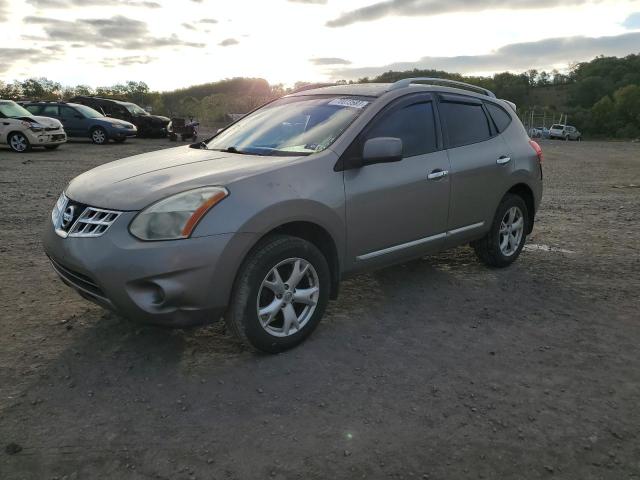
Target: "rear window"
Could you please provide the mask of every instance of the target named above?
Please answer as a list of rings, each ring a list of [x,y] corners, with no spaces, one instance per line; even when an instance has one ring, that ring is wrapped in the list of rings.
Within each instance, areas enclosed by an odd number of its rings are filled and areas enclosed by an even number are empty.
[[[492,103],[488,102],[485,104],[497,128],[500,133],[504,132],[511,122],[511,116],[502,108]]]
[[[489,125],[489,121],[481,105],[449,102],[444,102],[440,104],[439,109],[445,125],[449,140],[449,148],[454,148],[460,146],[467,145],[488,140],[491,136],[491,131]]]

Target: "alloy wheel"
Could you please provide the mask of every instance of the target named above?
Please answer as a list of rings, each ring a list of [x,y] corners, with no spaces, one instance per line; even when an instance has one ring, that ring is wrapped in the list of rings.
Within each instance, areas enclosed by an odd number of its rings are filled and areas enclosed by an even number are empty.
[[[28,142],[25,136],[21,134],[14,134],[10,140],[10,145],[13,150],[17,152],[23,152],[27,150],[28,146]]]
[[[257,314],[261,325],[266,332],[273,336],[280,337],[287,337],[293,335],[302,330],[312,317],[318,303],[320,291],[319,276],[311,263],[301,258],[290,258],[280,262],[269,271],[259,288],[257,300]]]
[[[505,256],[508,257],[514,254],[518,249],[522,241],[524,230],[524,216],[520,208],[515,205],[507,210],[501,222],[499,234],[499,245],[501,253]]]

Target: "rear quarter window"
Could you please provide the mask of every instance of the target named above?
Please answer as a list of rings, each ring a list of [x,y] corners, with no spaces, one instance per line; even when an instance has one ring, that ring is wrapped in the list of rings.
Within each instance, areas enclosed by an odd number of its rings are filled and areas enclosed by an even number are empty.
[[[485,104],[490,114],[497,129],[500,133],[504,132],[510,124],[512,120],[512,118],[506,110],[499,106],[495,104],[487,102]]]

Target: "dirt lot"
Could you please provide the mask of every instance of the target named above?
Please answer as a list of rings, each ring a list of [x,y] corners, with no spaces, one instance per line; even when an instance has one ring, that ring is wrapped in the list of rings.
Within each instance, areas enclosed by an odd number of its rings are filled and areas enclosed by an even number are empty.
[[[39,236],[57,196],[74,175],[112,159],[173,145],[162,140],[136,140],[120,145],[67,144],[55,152],[39,151],[18,156],[0,146],[0,479],[290,479],[387,478],[398,479],[530,479],[535,478],[640,479],[640,187],[640,152],[640,144],[545,142],[545,196],[534,233],[518,263],[505,271],[490,270],[478,264],[468,247],[348,280],[315,334],[299,349],[276,356],[258,355],[242,348],[225,334],[221,326],[175,331],[132,324],[91,305],[58,281],[42,253]]]

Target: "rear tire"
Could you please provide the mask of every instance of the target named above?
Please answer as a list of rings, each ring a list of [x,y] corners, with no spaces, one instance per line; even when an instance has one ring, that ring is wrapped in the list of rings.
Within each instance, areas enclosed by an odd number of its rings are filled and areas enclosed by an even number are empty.
[[[109,139],[107,133],[105,129],[101,127],[97,127],[91,130],[90,137],[94,144],[102,145],[107,143]]]
[[[23,153],[27,152],[31,150],[31,146],[27,136],[20,132],[15,132],[10,134],[7,140],[8,145],[14,152],[19,153]]]
[[[497,208],[490,230],[482,239],[472,242],[471,246],[480,260],[485,264],[491,267],[503,268],[509,266],[518,258],[525,243],[529,224],[529,215],[526,204],[520,196],[512,194],[506,194]]]
[[[260,242],[246,258],[239,272],[235,283],[230,306],[224,317],[226,325],[233,334],[256,349],[269,353],[278,353],[298,345],[316,328],[324,313],[328,301],[331,284],[329,267],[326,259],[316,246],[300,238],[283,235],[273,235]]]

